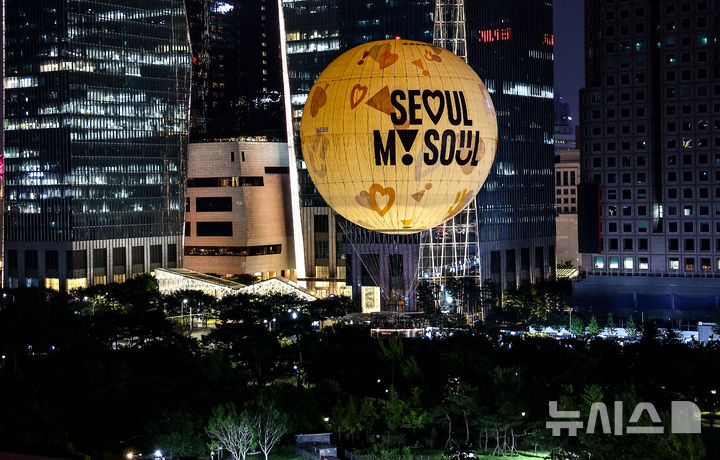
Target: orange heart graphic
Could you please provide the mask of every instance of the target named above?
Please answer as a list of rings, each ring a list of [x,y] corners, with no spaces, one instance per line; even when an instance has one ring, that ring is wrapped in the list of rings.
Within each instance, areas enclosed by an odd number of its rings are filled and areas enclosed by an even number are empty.
[[[355,109],[364,99],[368,91],[368,87],[358,84],[357,84],[351,89],[350,102],[351,109]],[[358,98],[358,92],[361,93]]]
[[[375,183],[370,186],[369,193],[370,202],[373,208],[381,217],[385,215],[391,208],[394,203],[395,199],[395,190],[390,187],[384,187],[379,184]],[[384,197],[387,196],[387,202],[383,208],[379,208],[377,201],[377,193]]]
[[[380,65],[380,69],[383,69],[395,63],[399,59],[399,55],[386,50],[380,57],[378,61]]]
[[[425,59],[429,61],[440,62],[442,62],[442,59],[437,55],[432,53],[434,52],[430,50],[425,50]]]

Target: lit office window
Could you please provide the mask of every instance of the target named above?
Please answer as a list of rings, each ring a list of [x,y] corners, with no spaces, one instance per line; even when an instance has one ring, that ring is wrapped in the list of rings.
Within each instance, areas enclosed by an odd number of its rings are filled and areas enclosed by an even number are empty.
[[[619,258],[617,257],[610,257],[609,260],[609,268],[612,269],[618,269],[619,267]]]
[[[633,257],[625,257],[624,260],[624,269],[628,270],[632,270],[634,266],[634,261]]]

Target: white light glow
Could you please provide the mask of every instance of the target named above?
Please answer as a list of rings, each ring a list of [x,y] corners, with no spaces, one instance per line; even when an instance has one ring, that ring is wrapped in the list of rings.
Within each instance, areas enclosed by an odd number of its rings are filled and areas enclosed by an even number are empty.
[[[304,287],[306,283],[304,279],[306,275],[304,250],[299,199],[300,195],[296,155],[294,141],[294,135],[292,119],[292,109],[289,79],[285,22],[283,10],[283,0],[278,0],[279,21],[280,35],[281,59],[283,79],[283,89],[287,138],[289,171],[294,243],[295,260],[297,280],[300,285]]]

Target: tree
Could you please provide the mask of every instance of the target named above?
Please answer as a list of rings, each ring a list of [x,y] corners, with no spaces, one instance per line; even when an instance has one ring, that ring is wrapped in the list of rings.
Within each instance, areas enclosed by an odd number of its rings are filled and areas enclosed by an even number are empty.
[[[576,315],[577,316],[573,316],[571,320],[570,329],[572,333],[577,335],[584,334],[585,332],[585,327],[583,319],[581,317]]]
[[[632,316],[633,315],[630,315],[627,321],[626,328],[626,333],[629,338],[633,339],[637,338],[637,333],[638,333],[636,325]]]
[[[411,391],[410,396],[405,402],[405,412],[403,416],[402,427],[408,429],[412,429],[414,431],[423,427],[426,423],[427,413],[424,409],[420,398],[421,394],[421,390],[417,387],[413,387]]]
[[[616,331],[616,328],[612,313],[610,311],[607,318],[605,327],[605,331],[610,335],[615,335]]]
[[[665,332],[664,336],[663,337],[663,341],[666,343],[671,343],[676,344],[681,343],[681,337],[678,331],[671,327],[669,327]]]
[[[479,410],[476,403],[475,397],[478,392],[477,388],[461,381],[456,378],[451,379],[447,387],[447,393],[445,397],[446,404],[451,412],[462,416],[465,432],[465,445],[468,445],[470,441],[470,426],[472,422],[472,417],[478,416]]]
[[[273,306],[266,297],[242,294],[231,296],[225,296],[219,303],[220,311],[219,322],[214,330],[204,337],[204,342],[209,344],[226,353],[237,363],[244,365],[251,373],[257,383],[262,386],[273,378],[273,371],[277,371],[278,358],[281,354],[281,348],[278,338],[278,334],[270,329],[269,325],[273,318]]]
[[[713,333],[717,335],[720,335],[720,313],[716,313],[712,318],[713,322],[712,328],[711,328]]]
[[[163,451],[171,455],[183,457],[201,456],[206,452],[204,443],[202,439],[202,426],[198,415],[182,410],[175,410],[171,411],[161,410],[158,415],[144,426],[147,437],[156,445],[163,447]]]
[[[263,453],[266,460],[268,460],[269,454],[282,437],[287,431],[288,420],[286,415],[280,412],[271,404],[261,402],[258,409],[255,419],[254,432],[256,441],[259,448]]]
[[[423,280],[419,282],[416,291],[417,293],[418,309],[423,311],[425,315],[429,315],[432,316],[437,311],[437,303],[440,291],[440,287],[437,283],[432,283]]]
[[[358,413],[358,426],[360,427],[360,431],[364,433],[366,440],[376,421],[379,419],[379,413],[375,398],[368,397],[364,397]]]
[[[245,411],[238,415],[234,404],[228,403],[214,408],[211,415],[206,432],[215,446],[220,447],[231,453],[234,460],[245,460],[248,453],[258,442],[256,426],[253,426],[253,420],[252,416],[249,412]]]
[[[597,320],[595,316],[593,315],[592,315],[589,322],[588,327],[588,331],[591,335],[596,336],[601,332],[601,330]]]
[[[469,278],[450,278],[446,283],[446,293],[452,297],[455,301],[455,307],[457,312],[462,312],[472,314],[478,311],[478,298],[481,298],[482,293],[481,288],[477,285],[473,279]]]
[[[400,445],[404,439],[398,434],[398,432],[402,425],[405,411],[405,403],[399,396],[397,392],[393,386],[391,386],[389,392],[388,398],[385,405],[385,422],[388,431],[386,441],[386,447],[391,447],[396,444]]]
[[[391,373],[390,378],[390,384],[395,386],[395,380],[396,370],[400,370],[404,378],[407,380],[420,376],[420,370],[414,357],[412,356],[406,358],[402,341],[395,337],[389,339],[378,341],[378,354],[385,365],[390,368]]]
[[[320,328],[323,328],[323,322],[329,318],[333,318],[342,317],[350,313],[357,311],[357,309],[351,298],[343,296],[331,296],[333,297],[324,298],[313,301],[307,304],[307,310],[312,320],[320,322]]]
[[[642,343],[649,344],[658,342],[660,337],[660,333],[656,321],[652,318],[648,318],[642,323],[641,328],[641,334],[642,332],[641,341]]]

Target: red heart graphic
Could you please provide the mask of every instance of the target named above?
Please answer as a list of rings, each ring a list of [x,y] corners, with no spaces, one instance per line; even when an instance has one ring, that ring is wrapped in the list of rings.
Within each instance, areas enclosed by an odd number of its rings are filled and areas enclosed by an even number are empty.
[[[399,55],[386,50],[380,57],[378,61],[380,65],[380,69],[383,69],[395,63],[399,59]]]
[[[350,101],[351,109],[356,108],[364,99],[367,94],[368,90],[368,86],[364,86],[357,84],[351,89]],[[361,93],[358,98],[358,92],[362,92]]]

